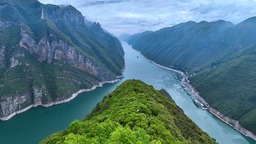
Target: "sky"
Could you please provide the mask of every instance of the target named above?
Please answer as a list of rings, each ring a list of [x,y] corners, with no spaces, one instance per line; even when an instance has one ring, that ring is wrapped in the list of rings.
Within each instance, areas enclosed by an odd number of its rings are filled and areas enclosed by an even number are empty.
[[[207,21],[225,20],[236,24],[250,17],[256,16],[256,0],[39,0],[41,3],[48,4],[66,5],[69,4],[73,6],[79,10],[88,20],[100,23],[103,28],[117,36],[124,33],[131,34],[151,30],[149,31],[154,31],[164,27],[168,27],[184,22],[190,21],[194,21],[199,22],[204,20]]]

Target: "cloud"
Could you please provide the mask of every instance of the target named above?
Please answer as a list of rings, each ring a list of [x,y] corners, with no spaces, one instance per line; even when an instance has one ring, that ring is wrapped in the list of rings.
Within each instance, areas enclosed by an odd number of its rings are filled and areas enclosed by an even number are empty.
[[[224,1],[221,3],[218,1],[214,1],[209,4],[203,4],[191,10],[191,15],[194,15],[194,18],[197,20],[202,20],[202,19],[210,21],[214,20],[218,20],[221,19],[230,21],[234,23],[238,23],[245,19],[256,15],[255,10],[256,2],[253,0],[242,0],[232,1],[226,0],[228,1]]]
[[[84,3],[86,4],[81,5],[82,7],[89,6],[93,6],[97,5],[95,6],[110,4],[121,3],[126,1],[128,0],[107,0],[103,1],[91,1]]]
[[[205,20],[208,21],[214,21],[222,19],[225,20],[230,21],[234,23],[238,23],[245,19],[256,15],[256,11],[255,8],[256,4],[256,0],[224,0],[226,1],[218,0],[88,0],[84,1],[78,0],[39,0],[44,3],[61,4],[70,4],[77,8],[80,12],[81,11],[86,18],[90,20],[100,22],[103,27],[116,35],[120,35],[122,33],[134,33],[143,31],[148,30],[155,30],[183,22],[190,21],[195,21],[197,22]]]

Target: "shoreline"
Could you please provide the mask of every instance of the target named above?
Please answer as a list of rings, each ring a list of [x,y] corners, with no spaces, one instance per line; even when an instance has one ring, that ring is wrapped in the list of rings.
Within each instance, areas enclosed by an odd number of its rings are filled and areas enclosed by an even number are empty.
[[[27,111],[28,110],[32,108],[34,108],[38,106],[41,106],[45,108],[52,106],[61,104],[66,103],[72,100],[77,97],[80,93],[87,92],[94,90],[99,87],[103,87],[103,85],[108,83],[111,84],[115,83],[121,80],[119,79],[123,77],[124,76],[116,76],[116,79],[108,81],[103,81],[98,84],[95,85],[90,88],[86,89],[81,89],[78,91],[72,94],[69,98],[46,104],[40,104],[42,103],[36,104],[32,104],[11,114],[5,117],[0,117],[1,122],[2,121],[6,121],[10,119],[16,115],[20,114]]]
[[[155,65],[160,67],[177,73],[181,75],[182,77],[182,79],[180,83],[182,83],[188,87],[191,90],[192,94],[200,100],[201,100],[202,103],[208,107],[208,109],[207,111],[223,122],[232,127],[236,130],[242,134],[247,137],[249,137],[256,141],[256,135],[251,132],[245,128],[240,125],[239,122],[240,121],[235,120],[224,115],[220,112],[210,106],[199,94],[193,86],[188,82],[188,78],[185,74],[185,73],[179,70],[163,66],[163,65],[158,64],[153,61],[146,58],[148,60]]]

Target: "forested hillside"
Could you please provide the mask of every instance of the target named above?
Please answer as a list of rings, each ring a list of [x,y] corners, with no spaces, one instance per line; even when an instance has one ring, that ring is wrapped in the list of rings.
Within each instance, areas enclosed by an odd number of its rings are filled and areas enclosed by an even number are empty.
[[[240,124],[255,134],[256,134],[256,88],[255,90],[256,84],[256,46],[253,46],[243,52],[238,54],[230,60],[214,68],[208,69],[201,72],[190,78],[192,84],[212,107],[218,110],[229,117],[239,120]]]
[[[122,70],[124,66],[124,53],[120,42],[114,37],[103,30],[99,24],[93,23],[91,27],[86,25],[83,15],[73,7],[69,5],[64,6],[48,5],[42,4],[36,0],[1,0],[0,3],[0,104],[0,118],[4,119],[22,109],[40,105],[50,105],[68,98],[74,93],[81,89],[87,89],[103,81],[108,81],[115,80],[117,76],[122,75]]]
[[[128,41],[134,48],[142,52],[147,58],[165,66],[181,70],[190,76],[189,79],[204,99],[214,108],[228,116],[239,121],[242,126],[256,134],[256,97],[255,93],[256,79],[256,63],[255,59],[256,43],[256,17],[252,17],[236,25],[224,21],[208,22],[203,21],[198,23],[192,22],[183,23],[172,27],[166,28],[153,32],[149,32],[140,34],[136,34],[130,37]]]
[[[156,62],[165,66],[171,67],[185,71],[190,73],[197,72],[206,68],[215,66],[225,61],[238,52],[245,49],[250,46],[256,42],[256,31],[255,29],[256,17],[252,17],[236,25],[226,21],[221,20],[213,22],[209,22],[203,21],[198,23],[190,21],[191,22],[182,23],[175,26],[171,27],[164,28],[154,32],[144,32],[140,34],[136,34],[129,37],[130,38],[126,41],[130,44],[136,49],[140,51],[148,58]]]
[[[223,45],[217,42],[222,38],[220,38],[226,29],[232,27],[233,25],[232,23],[224,21],[208,22],[203,21],[199,23],[193,22],[188,22],[176,25],[168,28],[164,28],[154,32],[149,32],[138,34],[136,34],[128,39],[128,43],[132,45],[136,49],[140,51],[148,58],[160,64],[182,70],[191,72],[198,71],[208,66],[217,62],[223,55]]]
[[[212,143],[217,143],[191,121],[183,112],[170,98],[164,90],[158,91],[152,87],[138,80],[128,80],[122,84],[113,92],[104,98],[102,102],[98,103],[96,107],[91,114],[81,121],[75,121],[71,123],[68,129],[54,134],[44,139],[40,144],[46,144],[65,143],[69,144],[78,143],[122,143],[126,144],[135,143],[168,143],[177,144],[175,143],[184,144],[200,144],[204,143],[210,144]]]

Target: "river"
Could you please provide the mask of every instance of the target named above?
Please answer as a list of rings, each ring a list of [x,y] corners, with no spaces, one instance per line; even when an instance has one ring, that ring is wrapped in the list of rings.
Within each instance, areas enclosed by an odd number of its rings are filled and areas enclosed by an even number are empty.
[[[165,88],[168,91],[174,100],[193,121],[202,129],[221,144],[256,144],[256,142],[253,140],[244,136],[229,126],[225,124],[206,111],[202,111],[195,106],[186,92],[182,89],[177,81],[173,77],[173,72],[167,70],[159,67],[151,63],[138,52],[133,49],[126,43],[122,43],[125,51],[126,68],[124,72],[124,77],[120,82],[113,84],[106,84],[102,87],[90,92],[81,93],[80,95],[70,102],[47,108],[37,107],[18,115],[7,121],[0,122],[0,144],[32,144],[37,143],[45,137],[51,134],[51,133],[65,129],[72,121],[76,119],[80,120],[90,113],[97,103],[101,101],[103,97],[112,91],[126,79],[139,79],[147,83],[152,85],[157,89]]]

